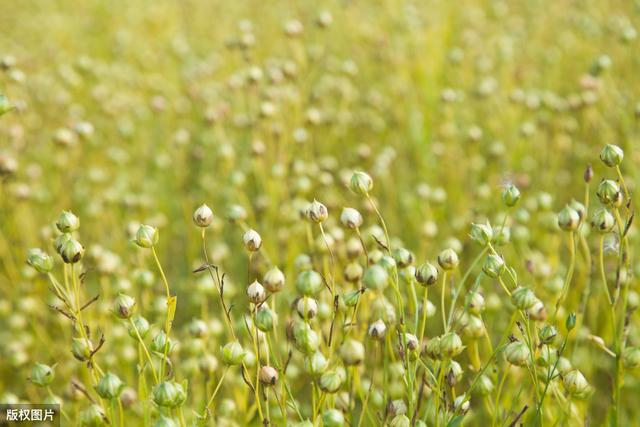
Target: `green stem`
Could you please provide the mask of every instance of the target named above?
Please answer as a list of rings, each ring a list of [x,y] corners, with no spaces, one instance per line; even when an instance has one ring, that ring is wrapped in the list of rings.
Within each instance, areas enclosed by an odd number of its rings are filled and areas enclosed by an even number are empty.
[[[153,376],[156,383],[159,384],[159,379],[156,372],[151,356],[134,322],[131,317],[129,319],[130,323],[134,330],[137,338],[146,356],[152,371]]]
[[[448,328],[446,317],[445,298],[446,289],[447,271],[444,271],[443,274],[442,278],[441,291],[441,313],[444,333],[446,333]]]

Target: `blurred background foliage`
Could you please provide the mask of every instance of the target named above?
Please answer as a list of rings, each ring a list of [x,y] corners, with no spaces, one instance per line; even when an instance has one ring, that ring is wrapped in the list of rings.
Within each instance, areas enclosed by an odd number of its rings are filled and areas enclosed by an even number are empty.
[[[0,391],[35,393],[21,383],[33,358],[55,360],[68,356],[68,349],[50,344],[57,336],[46,336],[53,315],[40,304],[47,285],[25,270],[24,261],[29,247],[50,248],[53,222],[62,209],[71,209],[82,219],[81,237],[90,255],[85,263],[87,289],[100,289],[106,303],[143,262],[141,252],[129,242],[140,221],[160,227],[159,253],[179,301],[178,324],[183,324],[199,311],[198,279],[190,271],[200,264],[200,236],[190,220],[194,208],[205,201],[217,215],[211,257],[229,272],[230,282],[243,283],[246,270],[240,227],[224,223],[231,206],[240,205],[248,212],[246,223],[263,235],[265,253],[288,273],[296,255],[306,249],[305,228],[299,225],[298,202],[317,198],[327,205],[335,223],[341,206],[368,207],[344,187],[352,169],[366,170],[374,177],[376,197],[393,234],[421,258],[435,256],[452,236],[464,242],[463,255],[473,247],[466,241],[470,223],[495,218],[502,209],[499,195],[504,183],[514,182],[533,206],[540,191],[551,193],[554,212],[584,192],[583,171],[592,162],[597,180],[607,172],[596,156],[604,143],[615,143],[625,150],[624,173],[630,188],[637,187],[640,158],[640,59],[639,50],[640,2],[632,0],[591,0],[335,1],[108,1],[21,0],[0,2],[0,90],[17,108],[0,118],[0,261],[2,357]],[[542,228],[532,230],[530,240],[516,248],[523,271],[527,260],[537,260],[554,275],[565,268],[561,237]],[[263,272],[267,264],[261,257],[254,268]],[[35,340],[20,336],[33,329]]]

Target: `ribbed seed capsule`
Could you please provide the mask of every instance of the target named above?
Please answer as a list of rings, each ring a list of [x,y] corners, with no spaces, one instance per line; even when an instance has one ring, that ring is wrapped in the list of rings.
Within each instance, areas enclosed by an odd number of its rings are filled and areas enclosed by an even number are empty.
[[[276,266],[275,266],[266,272],[263,278],[263,285],[269,292],[274,293],[281,291],[283,289],[285,282],[285,277],[283,272]]]
[[[438,256],[438,262],[441,267],[445,270],[452,270],[456,268],[459,263],[459,259],[457,253],[452,249],[444,249]]]
[[[352,174],[349,186],[350,190],[356,194],[362,195],[366,195],[372,190],[373,186],[373,182],[370,176],[364,172],[357,171]]]
[[[448,358],[452,358],[459,354],[463,351],[464,347],[460,338],[455,332],[448,332],[440,337],[440,341],[439,345],[440,351],[443,356]]]
[[[505,353],[506,360],[510,363],[517,366],[525,366],[529,363],[530,359],[530,352],[526,344],[519,341],[515,341],[508,344],[504,351]]]
[[[193,214],[193,223],[199,227],[205,228],[209,226],[213,221],[213,211],[205,204],[203,204],[195,210]]]
[[[259,379],[262,384],[267,386],[271,386],[275,385],[278,379],[278,373],[276,369],[270,366],[262,366],[259,372]]]
[[[624,153],[622,149],[616,145],[611,144],[607,144],[600,153],[600,159],[606,166],[611,167],[615,167],[620,165],[624,157]]]
[[[577,369],[574,369],[563,375],[563,384],[565,389],[572,397],[579,398],[585,398],[591,393],[592,389],[583,374]]]
[[[531,289],[524,287],[519,287],[513,291],[511,297],[512,302],[518,309],[525,310],[530,308],[539,301]]]
[[[417,282],[424,286],[432,285],[436,283],[438,278],[438,271],[436,267],[429,262],[425,262],[416,269],[415,276]]]

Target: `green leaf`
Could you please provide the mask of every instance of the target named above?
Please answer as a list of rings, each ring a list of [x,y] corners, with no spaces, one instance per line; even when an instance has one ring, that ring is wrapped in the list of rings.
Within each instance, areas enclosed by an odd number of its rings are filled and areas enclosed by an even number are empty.
[[[460,415],[455,417],[447,424],[447,427],[456,427],[460,426],[464,418],[464,416]]]

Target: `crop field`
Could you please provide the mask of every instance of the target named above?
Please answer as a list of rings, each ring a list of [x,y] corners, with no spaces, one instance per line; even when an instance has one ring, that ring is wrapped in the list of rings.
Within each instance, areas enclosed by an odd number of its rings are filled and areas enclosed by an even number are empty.
[[[281,1],[161,0],[0,0],[0,426],[52,426],[175,427],[208,426],[392,427],[640,426],[640,237],[635,216],[640,175],[640,0],[285,0]]]

